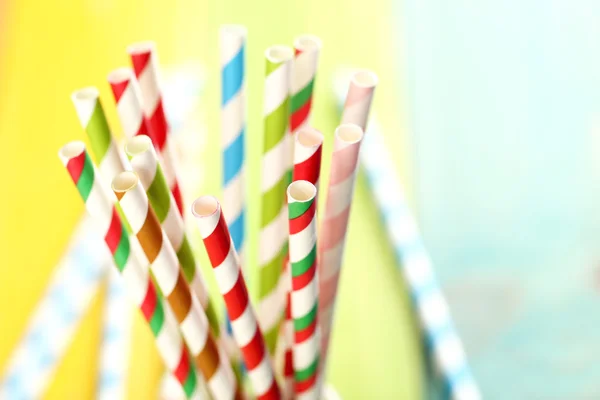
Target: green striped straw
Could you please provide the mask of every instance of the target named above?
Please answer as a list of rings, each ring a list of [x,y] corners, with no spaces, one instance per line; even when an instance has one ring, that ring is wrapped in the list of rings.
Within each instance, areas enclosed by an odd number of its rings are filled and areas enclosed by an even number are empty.
[[[219,322],[213,306],[210,300],[207,287],[200,270],[196,263],[193,251],[185,231],[184,222],[179,212],[173,195],[168,185],[150,138],[144,135],[140,135],[128,140],[125,148],[130,160],[133,169],[138,175],[142,184],[146,191],[151,206],[176,253],[184,276],[192,291],[197,297],[206,313],[214,335],[219,337]]]
[[[266,49],[266,72],[264,102],[264,135],[261,184],[262,202],[260,222],[259,253],[259,292],[258,316],[268,349],[273,354],[281,321],[283,316],[285,288],[284,283],[280,278],[283,265],[287,257],[287,221],[286,188],[291,179],[291,141],[288,134],[290,78],[293,50],[286,46],[274,46]]]

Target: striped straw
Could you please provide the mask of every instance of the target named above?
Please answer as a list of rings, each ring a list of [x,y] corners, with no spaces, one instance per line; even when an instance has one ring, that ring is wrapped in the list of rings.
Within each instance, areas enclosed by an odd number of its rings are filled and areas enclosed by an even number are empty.
[[[180,187],[177,178],[175,161],[176,157],[169,133],[169,127],[164,110],[160,85],[158,56],[153,42],[143,42],[130,45],[127,50],[131,59],[135,74],[138,80],[142,95],[144,114],[147,119],[149,126],[150,135],[163,160],[163,167],[167,182],[176,202],[179,211],[183,216],[183,200]]]
[[[0,399],[36,399],[43,398],[58,365],[65,354],[77,330],[77,326],[89,308],[98,291],[102,279],[112,263],[109,254],[98,244],[101,240],[90,217],[86,214],[73,233],[71,241],[64,255],[55,268],[46,290],[29,319],[22,338],[15,346],[5,364],[3,374],[0,378]]]
[[[259,248],[259,294],[258,317],[265,334],[265,340],[270,353],[274,352],[278,332],[284,309],[285,283],[280,278],[287,252],[287,220],[285,190],[291,179],[291,171],[287,172],[291,166],[290,142],[287,134],[289,111],[289,86],[293,53],[291,48],[283,46],[274,46],[266,49],[266,72],[264,102],[264,116],[265,116],[261,187],[262,197]]]
[[[113,180],[112,187],[131,226],[138,239],[145,254],[159,286],[173,310],[184,338],[194,358],[196,365],[208,384],[209,390],[214,399],[242,399],[238,389],[233,372],[229,363],[220,352],[214,339],[206,316],[196,296],[192,296],[190,289],[183,276],[176,254],[161,227],[135,172],[125,172],[120,174]]]
[[[343,124],[336,129],[334,139],[334,148],[332,156],[329,185],[327,194],[325,211],[322,221],[319,245],[319,260],[320,264],[319,273],[320,303],[319,316],[322,333],[322,370],[325,374],[326,359],[333,320],[334,308],[344,249],[345,240],[353,195],[356,172],[358,168],[358,156],[363,136],[363,131],[359,126],[352,124]]]
[[[185,231],[184,222],[176,207],[173,196],[167,184],[150,138],[146,136],[137,136],[128,141],[125,148],[130,160],[132,168],[138,175],[142,186],[146,189],[146,193],[152,207],[169,241],[177,255],[184,276],[192,291],[198,299],[206,314],[214,334],[219,337],[219,322],[213,306],[210,300],[207,287],[202,275],[200,267],[196,262],[192,248]]]
[[[296,399],[320,399],[320,392],[318,382],[318,372],[320,348],[317,318],[318,307],[317,252],[316,187],[308,181],[301,180],[291,183],[287,190],[289,217],[289,249],[291,268],[291,312],[293,320],[294,332],[293,359]]]
[[[100,354],[98,398],[107,398],[116,399],[125,397],[128,368],[127,363],[127,357],[129,350],[131,316],[128,308],[120,305],[124,300],[125,290],[119,288],[118,280],[108,278],[108,284],[107,299],[105,303],[104,315],[105,325]],[[101,104],[98,91],[94,86],[74,91],[71,97],[80,121],[90,140],[92,150],[102,175],[108,179],[125,170],[127,164],[112,135]]]
[[[319,56],[322,45],[321,41],[318,37],[311,35],[303,35],[296,38],[294,42],[295,56],[292,69],[291,94],[290,121],[290,128],[291,132],[296,132],[298,128],[309,124],[310,113],[311,109],[313,91]]]
[[[250,381],[259,400],[281,398],[280,390],[274,375],[270,357],[266,349],[264,339],[252,306],[249,300],[246,284],[240,268],[237,252],[232,244],[232,240],[218,201],[213,196],[204,196],[197,199],[192,206],[192,212],[195,217],[214,271],[216,280],[220,291],[223,296],[228,313],[230,317],[233,335],[241,350]]]
[[[129,239],[126,228],[116,210],[114,196],[107,190],[87,153],[85,146],[82,142],[75,141],[63,146],[59,152],[59,156],[66,168],[85,203],[87,211],[94,219],[101,232],[105,232],[104,237],[105,242],[113,257],[114,263],[121,274],[127,286],[129,295],[139,307],[148,322],[156,340],[157,347],[169,370],[173,372],[183,387],[187,395],[191,397],[197,389],[197,380],[195,368],[190,364],[189,357],[182,342],[173,317],[169,312],[168,308],[164,308],[162,300],[158,295],[143,263],[132,250],[132,244]]]
[[[244,187],[244,162],[245,104],[245,94],[244,83],[245,65],[244,52],[247,33],[243,26],[235,25],[225,25],[220,28],[220,45],[222,72],[222,110],[221,117],[223,156],[223,202],[227,211],[225,217],[229,227],[235,248],[241,258],[242,269],[245,265],[243,261],[245,228],[244,205],[245,196]]]
[[[107,79],[110,85],[115,100],[118,116],[124,133],[127,138],[131,138],[140,135],[151,136],[152,133],[147,120],[144,115],[142,104],[142,99],[139,85],[132,69],[126,67],[122,67],[114,70],[108,75]],[[153,142],[157,142],[156,138],[152,138]]]
[[[376,74],[367,70],[355,72],[351,77],[350,84],[344,105],[341,123],[353,123],[365,130],[375,88],[378,82],[378,78]]]

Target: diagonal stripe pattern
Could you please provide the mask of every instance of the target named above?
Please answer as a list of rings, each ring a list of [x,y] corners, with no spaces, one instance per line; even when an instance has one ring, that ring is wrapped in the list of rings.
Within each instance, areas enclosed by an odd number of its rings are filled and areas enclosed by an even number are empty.
[[[114,197],[104,186],[82,142],[70,142],[59,151],[60,158],[66,168],[86,206],[87,210],[104,236],[105,243],[113,257],[114,263],[123,278],[130,296],[140,309],[149,325],[156,340],[157,348],[167,367],[177,378],[189,398],[195,395],[197,390],[197,379],[195,366],[191,364],[173,315],[171,309],[165,306],[164,301],[157,292],[144,264],[135,256],[125,226],[116,210]]]
[[[215,276],[220,291],[223,296],[231,324],[233,336],[241,351],[248,375],[258,400],[277,399],[281,398],[280,390],[274,375],[271,359],[267,350],[262,332],[257,322],[255,313],[250,302],[244,278],[239,265],[239,260],[230,235],[218,201],[213,196],[205,196],[197,199],[192,206],[192,211],[197,220],[198,227],[202,236]]]
[[[315,78],[317,69],[319,56],[322,45],[318,37],[311,35],[304,35],[297,37],[294,41],[295,56],[292,71],[290,115],[290,129],[292,133],[296,132],[298,128],[309,124]]]
[[[212,334],[206,315],[196,297],[192,295],[183,275],[176,254],[151,207],[146,194],[135,172],[125,172],[120,174],[113,180],[112,188],[149,262],[156,281],[173,310],[186,343],[194,359],[196,365],[208,384],[209,390],[214,399],[241,399],[241,394],[235,380],[231,366],[217,346]]]

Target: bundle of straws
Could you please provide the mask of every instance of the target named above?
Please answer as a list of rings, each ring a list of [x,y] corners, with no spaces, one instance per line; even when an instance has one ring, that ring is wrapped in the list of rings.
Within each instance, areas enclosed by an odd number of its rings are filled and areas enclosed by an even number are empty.
[[[128,48],[133,68],[119,68],[107,75],[127,142],[120,147],[112,135],[96,88],[83,88],[71,96],[80,121],[90,140],[94,163],[82,141],[69,142],[58,153],[106,244],[131,297],[144,316],[156,340],[156,346],[164,362],[189,399],[201,397],[205,388],[214,400],[246,398],[250,391],[257,399],[322,399],[327,354],[359,154],[377,77],[370,71],[357,72],[351,79],[341,123],[335,131],[329,183],[325,197],[324,213],[317,224],[317,197],[319,189],[323,135],[309,124],[313,90],[321,43],[315,36],[300,36],[292,47],[274,46],[267,49],[264,103],[264,130],[261,181],[262,196],[259,241],[259,288],[257,308],[250,302],[243,271],[245,238],[244,147],[246,98],[244,94],[246,29],[241,26],[223,26],[219,32],[222,69],[223,202],[212,196],[200,196],[191,205],[191,215],[195,218],[226,307],[227,330],[222,328],[184,226],[183,197],[177,175],[177,162],[162,101],[157,53],[153,43],[138,43]],[[244,376],[250,384],[244,391]]]

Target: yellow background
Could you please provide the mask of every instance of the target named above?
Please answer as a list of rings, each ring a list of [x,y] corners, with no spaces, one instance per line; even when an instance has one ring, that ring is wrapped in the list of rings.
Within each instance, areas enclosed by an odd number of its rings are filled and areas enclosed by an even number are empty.
[[[129,64],[124,48],[131,42],[148,39],[156,40],[162,65],[199,59],[205,67],[207,81],[203,102],[209,134],[205,161],[206,185],[193,191],[219,194],[220,171],[219,167],[219,77],[217,30],[221,23],[242,23],[249,28],[249,40],[247,45],[249,114],[250,225],[255,233],[258,201],[257,180],[259,167],[262,105],[263,50],[271,44],[290,44],[296,34],[311,33],[320,36],[324,43],[317,80],[313,122],[330,139],[338,119],[330,89],[332,73],[340,63],[374,69],[380,77],[375,104],[389,143],[394,149],[406,148],[405,124],[402,113],[401,48],[391,0],[303,1],[124,1],[112,0],[60,1],[12,0],[6,7],[0,40],[0,133],[2,151],[0,165],[4,181],[0,209],[0,253],[2,257],[0,276],[0,371],[4,370],[12,350],[17,343],[84,208],[55,153],[66,141],[85,138],[69,98],[70,92],[81,86],[98,85],[115,134],[120,135],[113,103],[105,77],[112,68]],[[419,398],[421,393],[421,353],[409,301],[362,177],[359,177],[351,222],[328,376],[344,398]],[[92,398],[95,390],[97,358],[101,326],[102,293],[93,302],[47,392],[46,399]],[[149,331],[137,313],[133,331],[134,341],[128,388],[130,398],[154,398],[162,369]],[[407,162],[398,162],[399,171],[405,179]],[[329,139],[324,154],[326,168],[329,161]],[[250,240],[250,258],[254,255],[255,238]]]

